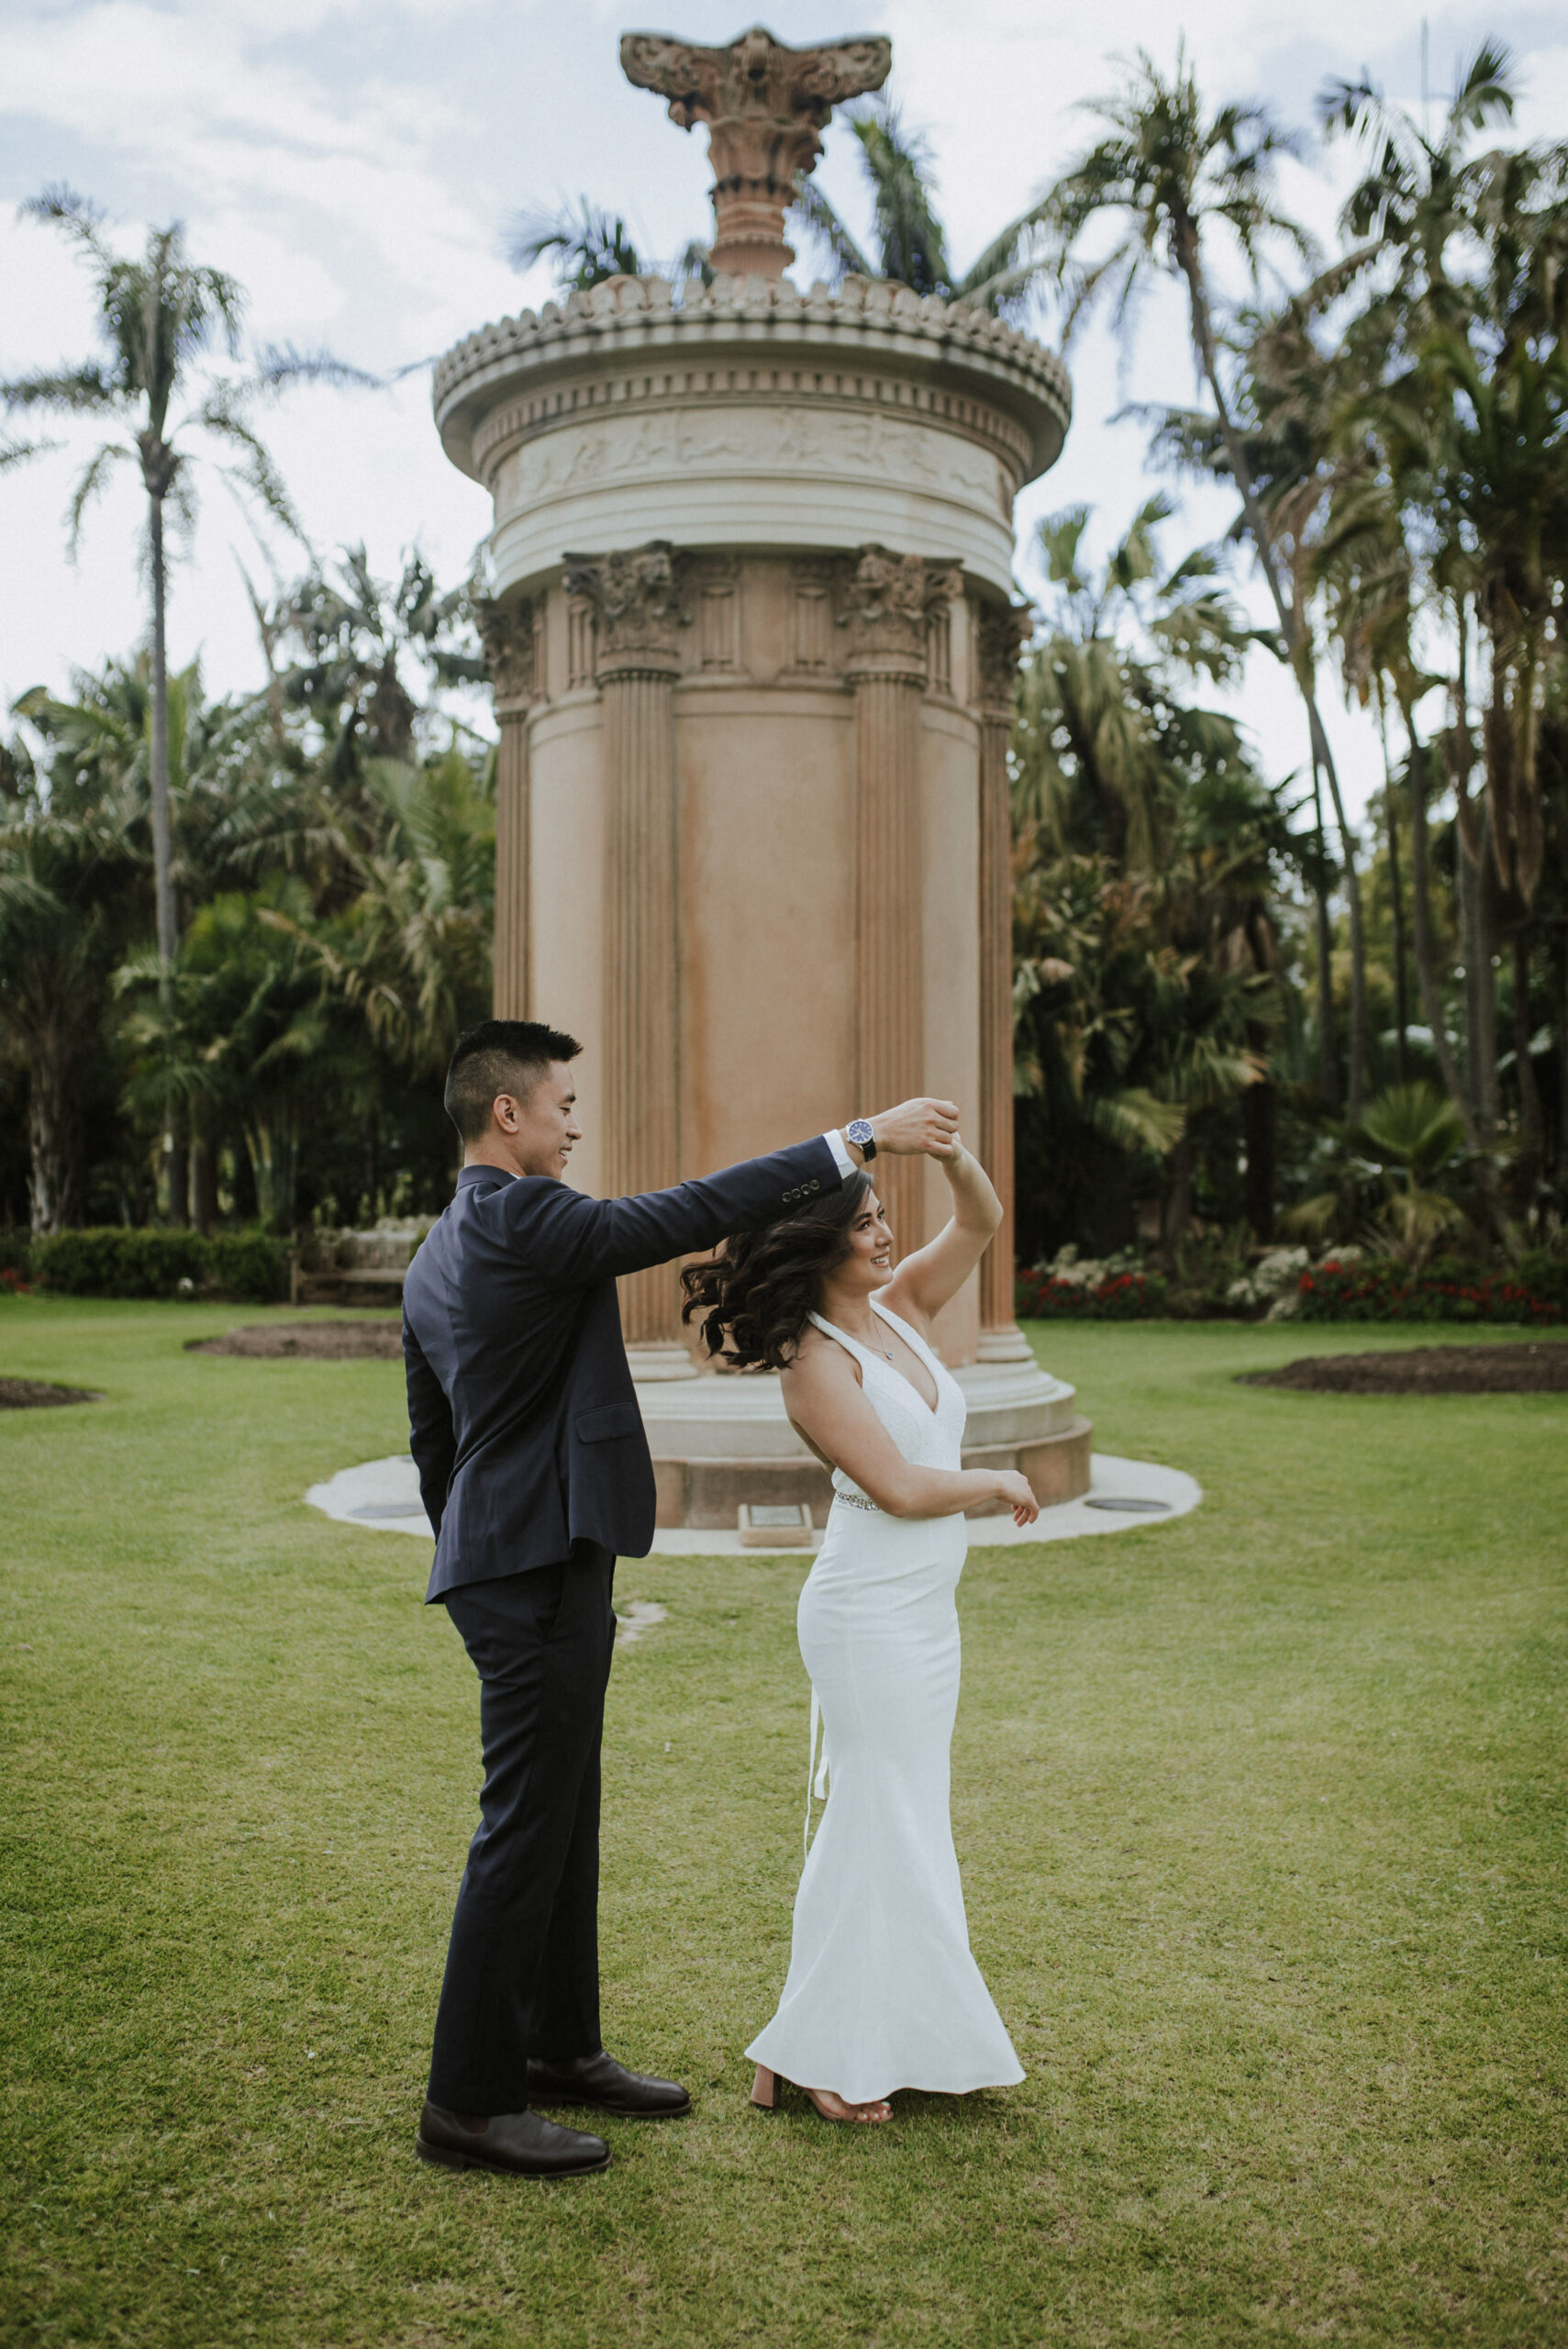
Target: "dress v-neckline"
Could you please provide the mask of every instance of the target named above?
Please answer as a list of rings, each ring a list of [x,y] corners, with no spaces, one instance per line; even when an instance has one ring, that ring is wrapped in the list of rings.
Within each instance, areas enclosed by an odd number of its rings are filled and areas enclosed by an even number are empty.
[[[896,1377],[908,1387],[920,1406],[933,1420],[940,1417],[941,1390],[935,1368],[928,1362],[925,1366],[929,1370],[937,1400],[929,1404],[914,1382],[884,1353],[881,1358]],[[868,1299],[869,1309],[884,1319],[897,1325],[898,1333],[918,1360],[922,1353],[929,1354],[930,1351],[897,1315]],[[869,1355],[873,1361],[878,1358],[870,1348],[820,1316],[813,1315],[813,1319],[857,1352]],[[906,1330],[909,1337],[903,1336]]]

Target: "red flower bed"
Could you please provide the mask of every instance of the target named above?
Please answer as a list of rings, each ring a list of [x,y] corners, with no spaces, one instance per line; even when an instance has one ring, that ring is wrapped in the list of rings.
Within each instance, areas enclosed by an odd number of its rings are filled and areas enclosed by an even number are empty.
[[[1311,1321],[1463,1321],[1548,1327],[1562,1322],[1562,1309],[1517,1279],[1507,1275],[1456,1276],[1441,1266],[1416,1274],[1396,1263],[1380,1260],[1344,1264],[1331,1258],[1300,1276],[1300,1319]]]
[[[1073,1282],[1053,1275],[1048,1269],[1040,1268],[1018,1274],[1016,1284],[1016,1312],[1022,1318],[1059,1318],[1124,1320],[1155,1318],[1165,1313],[1168,1284],[1160,1274],[1121,1273],[1097,1284]]]

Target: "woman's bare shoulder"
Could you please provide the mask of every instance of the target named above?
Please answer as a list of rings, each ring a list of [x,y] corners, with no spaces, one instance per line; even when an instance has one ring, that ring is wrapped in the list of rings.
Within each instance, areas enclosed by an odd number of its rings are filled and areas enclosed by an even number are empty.
[[[801,1337],[793,1358],[782,1375],[786,1393],[791,1386],[814,1385],[824,1375],[831,1377],[842,1367],[858,1384],[860,1379],[859,1365],[841,1345],[814,1326],[808,1326]]]

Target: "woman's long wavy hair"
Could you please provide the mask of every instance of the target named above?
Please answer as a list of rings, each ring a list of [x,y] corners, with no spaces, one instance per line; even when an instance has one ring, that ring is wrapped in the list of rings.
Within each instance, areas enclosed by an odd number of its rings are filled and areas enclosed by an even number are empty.
[[[860,1169],[835,1192],[817,1198],[759,1230],[730,1235],[714,1257],[684,1267],[681,1276],[685,1294],[683,1320],[702,1315],[701,1332],[708,1353],[740,1368],[783,1369],[793,1360],[825,1278],[851,1254],[851,1231],[873,1187],[870,1174]]]

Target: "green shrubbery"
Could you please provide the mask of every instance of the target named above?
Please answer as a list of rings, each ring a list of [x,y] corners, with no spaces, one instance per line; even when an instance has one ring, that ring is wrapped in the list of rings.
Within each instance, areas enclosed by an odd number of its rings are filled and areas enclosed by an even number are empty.
[[[1553,1326],[1562,1319],[1562,1308],[1515,1275],[1481,1273],[1464,1264],[1437,1260],[1418,1273],[1396,1261],[1380,1259],[1340,1260],[1332,1257],[1301,1275],[1297,1319],[1306,1321],[1482,1322],[1537,1326]]]
[[[1433,1259],[1423,1270],[1350,1246],[1329,1252],[1314,1266],[1305,1248],[1280,1248],[1257,1255],[1240,1272],[1221,1235],[1184,1251],[1180,1277],[1169,1279],[1130,1250],[1105,1259],[1083,1259],[1069,1246],[1051,1263],[1018,1275],[1015,1308],[1020,1317],[1112,1320],[1148,1319],[1338,1321],[1485,1322],[1550,1328],[1568,1318],[1568,1261],[1540,1250],[1526,1255],[1517,1268],[1488,1271],[1459,1257]]]
[[[117,1298],[156,1298],[178,1296],[183,1281],[195,1292],[218,1293],[246,1301],[272,1302],[287,1295],[287,1257],[283,1244],[264,1232],[252,1230],[204,1236],[193,1230],[156,1228],[106,1227],[65,1231],[32,1241],[27,1271],[40,1286],[56,1294]]]
[[[1106,1271],[1100,1278],[1101,1266],[1090,1265],[1088,1278],[1073,1278],[1047,1266],[1020,1274],[1016,1284],[1016,1311],[1024,1318],[1070,1318],[1083,1319],[1126,1320],[1159,1318],[1167,1310],[1167,1285],[1162,1275],[1140,1271]]]

